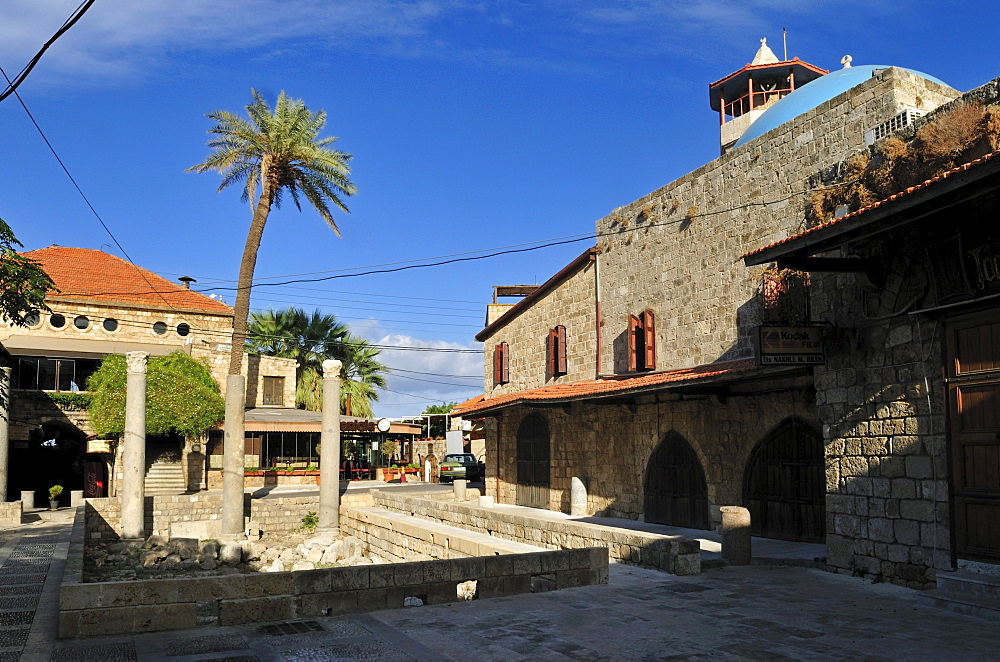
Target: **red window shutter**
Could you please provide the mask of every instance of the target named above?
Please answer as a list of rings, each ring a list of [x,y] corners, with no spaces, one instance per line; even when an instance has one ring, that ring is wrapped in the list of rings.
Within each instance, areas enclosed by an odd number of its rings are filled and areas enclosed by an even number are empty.
[[[501,383],[509,383],[509,344],[503,341],[500,346],[501,348],[501,367],[500,371],[501,379]]]
[[[555,367],[558,374],[567,374],[567,353],[566,330],[565,326],[559,325],[554,329],[555,333],[556,360]]]
[[[547,349],[546,358],[546,370],[549,375],[553,375],[557,374],[557,365],[558,339],[556,333],[556,329],[550,329],[548,333],[546,349]]]
[[[651,370],[655,368],[655,351],[656,341],[654,321],[654,314],[652,310],[646,309],[642,315],[642,321],[644,337],[644,354],[643,365],[644,369]]]
[[[502,370],[502,344],[495,345],[493,360],[493,368],[494,384],[502,384],[501,374]]]
[[[635,372],[638,368],[638,364],[637,347],[638,335],[641,331],[642,326],[640,320],[635,315],[630,315],[628,322],[628,371]]]

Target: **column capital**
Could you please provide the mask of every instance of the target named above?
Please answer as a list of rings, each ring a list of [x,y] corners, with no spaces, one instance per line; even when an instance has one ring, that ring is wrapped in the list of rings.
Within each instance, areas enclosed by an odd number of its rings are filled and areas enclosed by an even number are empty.
[[[146,372],[147,363],[149,354],[146,352],[137,351],[126,353],[127,365],[127,371],[133,373],[142,373]]]
[[[336,377],[339,378],[342,365],[342,361],[335,359],[327,359],[322,362],[322,367],[324,378]]]

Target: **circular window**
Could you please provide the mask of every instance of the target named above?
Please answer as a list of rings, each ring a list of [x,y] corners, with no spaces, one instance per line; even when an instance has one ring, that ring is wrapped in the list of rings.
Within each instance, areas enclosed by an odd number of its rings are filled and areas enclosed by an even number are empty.
[[[40,321],[40,316],[36,313],[32,313],[24,317],[24,322],[26,326],[30,327],[34,327],[38,325]]]
[[[81,315],[74,318],[74,326],[79,329],[86,330],[90,325],[90,321],[88,317]]]
[[[186,323],[182,323],[177,326],[177,332],[181,337],[189,335],[190,331],[190,326]]]
[[[64,316],[60,314],[53,314],[49,317],[50,325],[54,328],[61,328],[65,326],[66,320]]]
[[[103,327],[106,331],[111,332],[116,331],[118,327],[118,321],[113,318],[106,318],[103,323]]]
[[[152,327],[155,334],[160,335],[166,334],[167,329],[167,325],[163,322],[155,322]]]

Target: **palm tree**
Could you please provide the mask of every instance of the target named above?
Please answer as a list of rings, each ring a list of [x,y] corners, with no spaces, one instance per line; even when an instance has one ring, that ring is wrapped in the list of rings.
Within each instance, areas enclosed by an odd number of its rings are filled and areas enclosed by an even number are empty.
[[[315,208],[336,234],[340,234],[330,209],[331,205],[347,213],[341,197],[353,195],[357,190],[348,177],[351,155],[332,149],[335,137],[320,138],[319,133],[326,124],[326,112],[311,112],[301,100],[291,99],[281,92],[272,111],[257,90],[251,90],[252,102],[246,107],[249,121],[225,110],[207,114],[216,124],[208,131],[215,136],[207,143],[212,150],[205,161],[188,169],[197,172],[217,171],[223,176],[219,191],[235,184],[242,185],[242,200],[250,204],[253,212],[240,266],[234,310],[233,330],[226,391],[225,450],[222,525],[225,534],[239,533],[243,524],[243,409],[245,398],[245,382],[240,378],[254,269],[263,231],[272,207],[280,208],[283,193],[288,192],[297,208],[301,209],[300,194]]]
[[[372,346],[365,340],[357,338],[350,338],[340,346],[340,355],[336,357],[342,361],[341,377],[342,381],[341,394],[341,409],[344,414],[369,418],[373,416],[372,402],[378,400],[377,388],[384,388],[388,385],[383,374],[389,369],[375,359],[381,351]]]
[[[295,359],[298,363],[296,375],[296,407],[316,411],[320,410],[322,402],[322,361],[329,358],[337,358],[340,346],[350,336],[346,325],[339,323],[334,315],[326,315],[317,310],[310,314],[299,308],[292,307],[284,310],[269,309],[265,312],[251,313],[247,333],[246,348],[248,352]]]

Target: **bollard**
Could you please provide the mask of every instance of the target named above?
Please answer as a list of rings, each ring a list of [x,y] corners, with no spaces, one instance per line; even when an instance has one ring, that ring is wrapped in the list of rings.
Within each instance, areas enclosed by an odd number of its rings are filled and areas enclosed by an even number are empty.
[[[21,491],[21,499],[23,507],[26,510],[35,508],[35,495],[34,491]]]
[[[736,506],[724,506],[720,508],[722,516],[722,523],[719,530],[722,536],[722,557],[732,565],[750,565],[752,556],[750,527],[751,521],[749,510],[745,508]]]
[[[571,477],[571,498],[570,515],[574,517],[581,517],[587,515],[587,495],[586,488],[583,482],[579,477]]]
[[[71,496],[71,507],[76,507],[84,505],[84,490],[74,490],[70,492]]]
[[[454,493],[457,501],[462,501],[465,499],[466,485],[467,481],[464,479],[455,479],[453,482]]]

